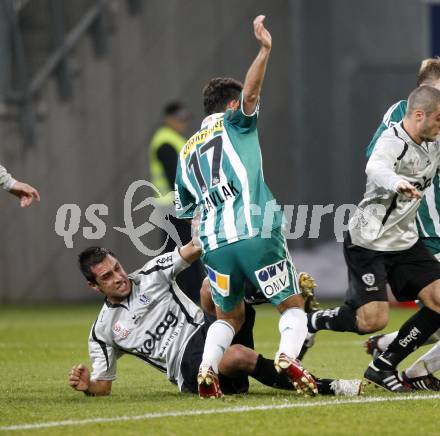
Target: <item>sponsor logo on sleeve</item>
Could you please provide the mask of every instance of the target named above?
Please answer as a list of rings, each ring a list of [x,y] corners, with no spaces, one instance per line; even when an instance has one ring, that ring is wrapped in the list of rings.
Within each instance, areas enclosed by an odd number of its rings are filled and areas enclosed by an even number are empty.
[[[287,262],[284,258],[284,260],[267,266],[255,272],[260,288],[264,294],[268,299],[273,297],[288,287],[290,284],[289,274],[287,266]]]
[[[157,264],[162,265],[168,263],[172,263],[173,261],[173,255],[171,254],[167,254],[169,255],[162,256],[157,258],[156,261]]]

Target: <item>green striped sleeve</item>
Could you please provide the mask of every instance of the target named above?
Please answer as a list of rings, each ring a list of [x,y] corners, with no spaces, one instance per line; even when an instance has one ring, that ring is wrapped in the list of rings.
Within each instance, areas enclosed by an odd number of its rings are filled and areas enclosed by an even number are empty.
[[[366,155],[369,159],[379,138],[386,129],[399,122],[404,118],[406,112],[407,102],[406,100],[401,100],[390,107],[385,114],[381,123],[375,133],[371,141],[367,147]]]

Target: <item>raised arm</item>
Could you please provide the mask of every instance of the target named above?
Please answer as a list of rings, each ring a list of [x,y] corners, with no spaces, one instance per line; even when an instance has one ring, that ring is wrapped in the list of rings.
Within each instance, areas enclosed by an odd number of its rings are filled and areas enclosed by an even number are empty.
[[[201,211],[197,210],[194,217],[191,222],[192,232],[192,238],[190,242],[180,248],[179,252],[181,257],[188,263],[192,263],[200,258],[201,254],[201,246],[199,237],[200,221],[200,212]]]
[[[270,33],[264,26],[265,15],[259,15],[254,20],[253,24],[255,37],[260,43],[260,50],[250,67],[246,75],[243,90],[243,109],[245,114],[250,115],[255,111],[259,98],[271,49],[272,43],[272,39]]]

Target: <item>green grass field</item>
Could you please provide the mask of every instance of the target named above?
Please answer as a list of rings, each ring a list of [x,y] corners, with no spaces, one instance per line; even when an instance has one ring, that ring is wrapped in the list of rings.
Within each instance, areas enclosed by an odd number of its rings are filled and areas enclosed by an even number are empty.
[[[228,397],[223,400],[200,400],[196,396],[179,394],[163,375],[134,357],[126,356],[119,361],[118,377],[110,397],[88,397],[72,390],[67,384],[67,375],[72,365],[81,362],[89,364],[87,353],[87,338],[90,327],[99,309],[97,305],[78,306],[38,306],[22,308],[8,307],[0,309],[0,359],[2,371],[0,381],[0,434],[43,434],[128,435],[141,434],[164,435],[244,435],[248,434],[343,435],[440,434],[439,414],[440,410],[440,395],[425,393],[394,395],[375,390],[361,397],[328,397],[306,398],[283,391],[276,391],[252,381],[250,392],[247,396]],[[305,366],[317,375],[322,377],[359,378],[370,360],[361,347],[364,338],[353,334],[322,332],[317,338],[315,346],[304,359]],[[259,306],[257,310],[255,337],[257,350],[270,358],[275,354],[278,340],[277,324],[278,316],[270,306]],[[400,325],[413,312],[407,309],[394,309],[392,313],[389,331]]]

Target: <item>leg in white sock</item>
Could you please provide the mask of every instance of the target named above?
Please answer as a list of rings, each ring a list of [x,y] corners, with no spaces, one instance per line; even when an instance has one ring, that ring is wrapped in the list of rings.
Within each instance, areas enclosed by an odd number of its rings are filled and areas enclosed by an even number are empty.
[[[218,366],[226,349],[230,346],[235,334],[234,328],[227,322],[223,320],[217,320],[208,329],[202,360],[201,367],[211,367],[215,373],[218,373]]]
[[[279,321],[279,329],[281,336],[279,348],[279,354],[283,353],[294,360],[298,356],[307,334],[307,317],[303,309],[297,308],[287,308],[282,314]]]
[[[410,378],[420,377],[435,373],[440,370],[440,342],[439,342],[431,348],[428,352],[423,355],[406,370],[405,369],[405,374]]]

